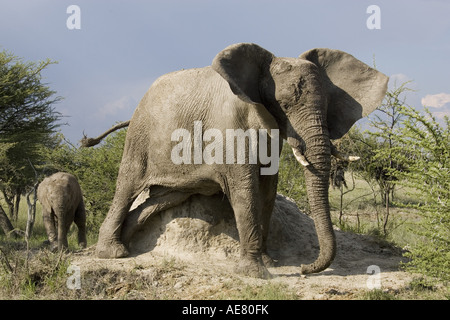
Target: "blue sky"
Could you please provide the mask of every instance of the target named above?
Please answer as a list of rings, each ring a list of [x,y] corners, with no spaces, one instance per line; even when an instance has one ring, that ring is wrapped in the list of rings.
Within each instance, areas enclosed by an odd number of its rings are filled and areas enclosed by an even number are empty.
[[[450,1],[442,0],[339,1],[263,0],[154,0],[148,1],[126,0],[0,0],[0,50],[5,49],[27,60],[42,60],[49,58],[59,62],[44,71],[44,81],[64,99],[54,107],[64,115],[63,122],[69,123],[60,129],[72,143],[76,144],[84,132],[90,136],[96,136],[112,126],[115,122],[129,119],[139,101],[155,79],[161,75],[172,71],[209,65],[216,54],[230,44],[241,42],[257,43],[278,56],[296,57],[303,52],[316,47],[326,47],[346,51],[371,66],[375,58],[377,68],[391,78],[390,86],[412,79],[409,86],[416,91],[407,94],[407,103],[420,109],[424,103],[439,117],[450,114]],[[76,5],[81,9],[80,22],[81,29],[68,30],[66,22],[71,15],[66,12],[69,5]],[[366,23],[371,14],[365,11],[371,4],[380,7],[380,29],[368,29]]]

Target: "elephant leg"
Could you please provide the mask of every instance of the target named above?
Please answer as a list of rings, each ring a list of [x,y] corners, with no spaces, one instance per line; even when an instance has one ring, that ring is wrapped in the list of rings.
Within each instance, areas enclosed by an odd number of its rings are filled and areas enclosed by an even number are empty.
[[[78,230],[78,243],[81,248],[85,248],[87,244],[86,233],[86,219],[84,203],[85,202],[81,201],[78,206],[75,212],[74,221],[74,222],[77,226]]]
[[[54,214],[51,209],[47,209],[43,207],[42,209],[43,221],[44,225],[50,244],[50,249],[52,250],[57,247],[57,235],[56,224]]]
[[[157,213],[179,205],[190,197],[193,194],[174,190],[166,187],[156,186],[151,189],[150,197],[142,204],[128,214],[123,224],[121,238],[124,244],[128,245],[129,242],[134,233],[142,227],[151,216]]]
[[[112,204],[108,213],[100,228],[98,241],[96,247],[97,256],[100,258],[119,258],[128,256],[128,250],[121,241],[121,233],[122,225],[134,201],[144,188],[144,177],[140,174],[141,170],[136,170],[132,165],[128,164],[127,160],[122,160],[122,163],[117,181],[116,192]]]
[[[240,260],[236,269],[237,273],[260,278],[270,278],[270,274],[264,265],[262,258],[262,242],[261,217],[261,207],[258,198],[258,185],[254,188],[236,189],[229,189],[229,199],[235,215],[240,242]]]
[[[126,257],[129,253],[127,249],[120,240],[122,224],[135,198],[134,199],[124,193],[116,193],[112,205],[99,231],[99,239],[96,248],[98,257],[103,258],[115,258]]]
[[[68,246],[67,235],[70,225],[71,224],[67,225],[67,218],[64,211],[58,211],[60,212],[55,212],[55,214],[58,218],[57,226],[58,232],[58,250],[62,250],[69,247]]]
[[[260,177],[260,191],[262,195],[260,198],[261,199],[262,217],[261,215],[262,233],[262,256],[264,264],[268,267],[273,267],[275,263],[273,259],[268,255],[267,250],[267,240],[269,232],[271,216],[273,211],[276,198],[277,185],[278,181],[278,174],[274,175],[268,175]]]

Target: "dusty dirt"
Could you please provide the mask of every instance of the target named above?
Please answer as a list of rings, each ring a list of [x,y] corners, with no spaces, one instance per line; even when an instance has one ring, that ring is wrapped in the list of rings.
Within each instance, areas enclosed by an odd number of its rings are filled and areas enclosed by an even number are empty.
[[[94,246],[71,256],[72,264],[80,267],[84,286],[95,287],[100,276],[109,278],[108,285],[97,293],[97,298],[158,299],[226,299],[265,298],[251,295],[260,288],[278,288],[279,294],[268,298],[311,299],[358,299],[365,292],[374,287],[393,293],[405,288],[412,279],[412,275],[398,270],[402,257],[399,249],[366,236],[348,233],[335,229],[338,248],[337,255],[332,265],[322,273],[304,276],[299,274],[299,264],[313,261],[318,253],[318,244],[312,219],[300,212],[293,202],[282,196],[278,195],[273,215],[268,243],[268,252],[277,262],[275,266],[268,268],[273,277],[269,280],[256,279],[235,274],[233,269],[239,258],[238,236],[231,208],[222,195],[212,197],[194,196],[181,206],[150,218],[145,228],[136,234],[131,243],[132,256],[122,259],[97,259]],[[139,209],[145,211],[145,199]]]

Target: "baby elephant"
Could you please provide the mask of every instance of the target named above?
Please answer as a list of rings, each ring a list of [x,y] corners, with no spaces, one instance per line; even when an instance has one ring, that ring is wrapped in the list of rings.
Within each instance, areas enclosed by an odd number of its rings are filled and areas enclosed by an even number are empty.
[[[51,250],[57,249],[61,250],[68,247],[67,234],[73,221],[78,226],[78,243],[80,247],[85,248],[87,243],[86,238],[86,231],[85,227],[86,223],[85,209],[80,186],[76,178],[70,174],[62,172],[58,172],[44,179],[40,184],[38,188],[37,195],[39,200],[42,205],[42,212],[45,228],[50,242]]]

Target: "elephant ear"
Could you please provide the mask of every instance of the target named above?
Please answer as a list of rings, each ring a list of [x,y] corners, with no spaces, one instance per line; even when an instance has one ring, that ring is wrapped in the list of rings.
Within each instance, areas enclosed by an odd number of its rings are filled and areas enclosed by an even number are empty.
[[[229,46],[216,55],[212,63],[212,68],[217,72],[228,82],[231,89],[240,99],[252,104],[261,103],[261,98],[259,92],[259,81],[264,73],[269,69],[270,64],[274,57],[272,53],[255,44],[245,43],[240,43]]]
[[[310,50],[300,55],[300,59],[305,59],[316,64],[319,68],[322,79],[327,96],[328,107],[327,116],[329,133],[331,139],[337,139],[342,137],[351,127],[356,121],[374,111],[382,102],[387,90],[388,77],[380,72],[374,69],[347,53],[337,50],[319,48]]]

